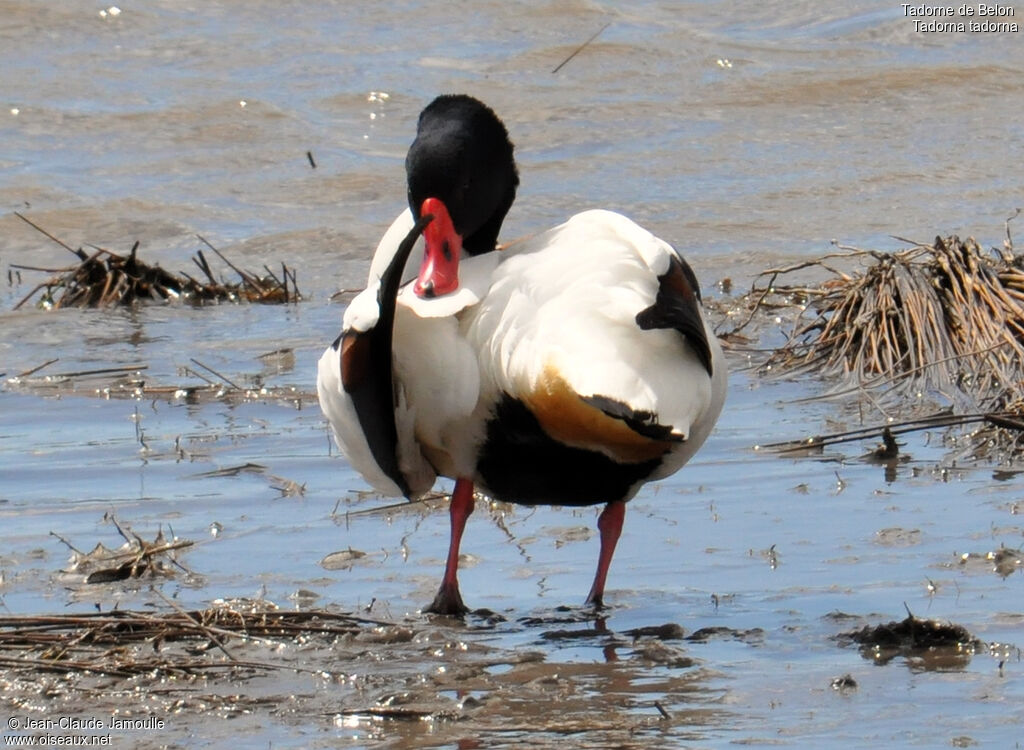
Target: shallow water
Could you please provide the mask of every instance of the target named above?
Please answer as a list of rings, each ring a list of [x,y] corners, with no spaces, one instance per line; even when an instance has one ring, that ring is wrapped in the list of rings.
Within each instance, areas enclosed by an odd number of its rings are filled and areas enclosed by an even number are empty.
[[[204,606],[217,598],[262,597],[286,606],[334,606],[409,624],[416,638],[347,656],[326,649],[295,658],[355,675],[340,685],[302,676],[203,686],[203,691],[269,698],[241,715],[138,698],[138,709],[167,719],[164,731],[114,735],[124,745],[220,746],[229,735],[259,746],[561,746],[568,739],[584,746],[1010,746],[1023,739],[1021,573],[1002,578],[972,554],[1024,546],[1019,482],[963,462],[937,434],[908,436],[895,476],[860,458],[870,443],[812,458],[779,458],[753,446],[857,424],[849,404],[799,401],[821,385],[764,381],[736,351],[727,409],[707,445],[681,474],[643,491],[632,503],[610,578],[605,630],[579,609],[596,560],[595,511],[494,506],[471,519],[462,584],[468,603],[502,615],[458,626],[417,615],[437,584],[448,537],[443,503],[385,510],[332,449],[312,393],[316,358],[335,334],[344,304],[329,301],[335,289],[360,286],[377,236],[403,206],[402,160],[421,107],[437,92],[460,90],[481,96],[503,115],[516,143],[523,185],[504,232],[508,238],[546,226],[585,206],[617,207],[684,249],[711,296],[725,277],[743,291],[758,270],[825,253],[832,238],[863,247],[896,248],[890,233],[921,240],[949,232],[1001,244],[1005,218],[1020,204],[1024,51],[1019,33],[919,34],[899,3],[636,3],[623,10],[604,3],[397,4],[220,2],[126,4],[116,16],[95,3],[0,0],[0,369],[0,604],[14,614],[166,606],[148,584],[87,587],[65,573],[70,543],[84,550],[122,542],[106,513],[149,540],[161,529],[198,543],[179,557],[188,570],[155,585],[182,606]],[[11,311],[44,274],[7,272],[11,264],[59,268],[74,258],[14,216],[17,210],[69,243],[127,251],[137,239],[144,259],[187,271],[201,234],[244,268],[295,266],[306,301],[290,306],[147,307],[129,311]],[[880,666],[833,638],[857,624],[901,619],[913,613],[958,622],[984,641],[1011,645],[936,669],[899,658]],[[116,366],[140,366],[147,385],[202,385],[195,359],[252,391],[250,398],[138,399],[108,392],[111,376],[44,377]],[[462,705],[459,721],[391,721],[338,714],[402,690],[422,701]],[[117,700],[76,693],[64,703],[6,695],[10,714],[109,715]],[[733,630],[706,641],[634,642],[625,631],[666,623]],[[348,568],[324,569],[323,558],[350,549],[365,553]],[[860,687],[834,691],[831,680],[849,672]],[[284,346],[294,349],[294,360],[259,358]],[[607,23],[600,35],[555,73],[551,71]],[[55,357],[60,360],[27,379],[11,379]],[[210,475],[252,462],[264,469]],[[594,636],[550,635],[590,627]]]

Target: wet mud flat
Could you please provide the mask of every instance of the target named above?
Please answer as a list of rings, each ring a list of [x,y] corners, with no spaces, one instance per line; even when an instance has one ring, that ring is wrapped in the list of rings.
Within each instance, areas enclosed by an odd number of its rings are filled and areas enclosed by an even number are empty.
[[[321,343],[301,340],[289,352],[274,348],[281,317],[304,316],[303,328],[330,328],[339,308],[224,306],[195,311],[167,307],[24,314],[19,353],[8,362],[0,398],[0,455],[3,461],[0,648],[4,712],[21,721],[57,716],[100,719],[114,746],[220,746],[229,738],[271,747],[576,746],[972,746],[1015,742],[1024,723],[1020,651],[1024,630],[1020,603],[1021,498],[1013,463],[965,460],[968,436],[942,428],[902,435],[896,457],[880,458],[878,437],[781,455],[755,446],[855,426],[859,417],[820,399],[820,383],[763,378],[734,350],[728,408],[706,449],[677,476],[646,489],[632,502],[603,613],[580,607],[596,556],[595,510],[482,505],[468,525],[462,583],[468,605],[478,608],[464,621],[422,615],[443,566],[448,521],[444,493],[417,504],[372,496],[331,447],[308,382]],[[231,345],[169,352],[184,326],[239,330]],[[890,625],[907,621],[909,609],[922,631],[958,627],[951,640],[918,643]],[[46,360],[43,350],[60,349],[60,361],[21,376]],[[17,734],[77,733],[37,726]],[[878,633],[878,643],[856,641],[857,633]],[[112,726],[115,717],[151,722]]]
[[[215,720],[230,720],[231,733],[281,746],[453,746],[509,746],[520,743],[552,748],[570,741],[583,747],[641,747],[652,743],[687,746],[692,743],[788,744],[777,736],[743,736],[750,717],[742,706],[733,705],[721,669],[709,663],[716,642],[742,650],[764,648],[766,632],[714,626],[688,633],[675,623],[613,631],[606,620],[565,606],[512,621],[491,612],[477,611],[466,623],[410,617],[398,622],[322,609],[311,612],[278,608],[267,601],[237,600],[190,612],[180,609],[166,615],[127,611],[0,620],[4,654],[31,641],[62,656],[30,671],[31,659],[22,658],[5,680],[13,716],[27,725],[48,716],[102,717],[103,728],[136,746],[214,745],[226,739],[201,730]],[[898,654],[915,673],[965,672],[974,655],[998,656],[1000,676],[1012,647],[984,644],[958,627],[908,616],[905,621],[844,630],[835,638],[840,644],[859,643],[862,657],[881,666]],[[827,703],[819,708],[831,724],[865,684],[878,685],[855,668],[811,689]],[[775,710],[783,712],[787,694],[769,683]],[[858,618],[834,612],[824,619],[847,628]],[[967,735],[957,735],[953,744],[976,742]],[[792,740],[800,745],[802,730],[794,726]]]
[[[26,701],[13,707],[16,715],[32,716],[40,698],[64,714],[163,717],[168,732],[157,745],[195,723],[196,717],[209,714],[246,726],[258,737],[265,736],[267,723],[279,725],[275,745],[296,746],[339,741],[431,744],[487,736],[490,743],[529,741],[553,746],[569,737],[591,737],[596,746],[627,743],[721,722],[717,692],[704,685],[705,671],[673,641],[684,642],[676,626],[617,634],[579,614],[557,613],[499,627],[493,615],[463,625],[409,618],[402,622],[386,622],[368,616],[279,610],[267,602],[222,602],[204,613],[181,612],[160,622],[150,613],[85,615],[68,622],[66,664],[8,680],[5,691]],[[596,662],[551,663],[552,642],[568,640],[599,649],[604,658]],[[99,652],[103,635],[118,646],[118,655],[88,669],[79,660],[78,652]],[[36,638],[60,632],[53,618],[23,625]],[[489,641],[523,635],[529,629],[536,643],[504,649]],[[42,692],[34,701],[23,697]]]

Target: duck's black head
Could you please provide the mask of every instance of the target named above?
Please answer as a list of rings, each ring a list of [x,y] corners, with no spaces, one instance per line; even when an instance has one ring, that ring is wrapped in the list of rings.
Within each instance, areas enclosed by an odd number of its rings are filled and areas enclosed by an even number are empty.
[[[457,259],[461,249],[473,255],[494,251],[503,220],[514,200],[519,179],[506,127],[490,108],[469,95],[445,95],[437,98],[424,109],[419,118],[416,138],[410,147],[406,160],[409,205],[415,218],[430,212],[435,217],[425,232],[427,250],[416,291],[427,297],[446,293],[457,287],[457,267],[452,280],[452,269],[443,269],[447,258]],[[432,257],[438,270],[423,276]]]

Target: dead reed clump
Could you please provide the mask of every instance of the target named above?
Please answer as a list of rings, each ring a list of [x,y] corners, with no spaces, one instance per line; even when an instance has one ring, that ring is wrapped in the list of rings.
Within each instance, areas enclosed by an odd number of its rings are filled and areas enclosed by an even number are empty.
[[[835,392],[857,391],[864,397],[873,389],[885,388],[883,396],[869,395],[876,406],[890,397],[930,398],[978,411],[1009,413],[1010,405],[1024,403],[1024,262],[1014,254],[1009,224],[1019,211],[1007,220],[1004,247],[986,253],[973,238],[937,237],[930,243],[912,243],[904,250],[886,252],[836,245],[840,251],[788,267],[764,270],[732,315],[746,313],[745,321],[724,337],[743,340],[742,329],[762,311],[798,310],[786,341],[762,361],[761,372],[813,375],[838,382]],[[792,284],[780,283],[801,271],[824,280]]]
[[[112,514],[107,514],[103,519],[112,523],[125,543],[119,548],[113,551],[100,542],[88,553],[78,550],[68,541],[56,533],[50,532],[72,551],[69,567],[64,573],[79,579],[85,584],[111,583],[135,579],[154,579],[171,577],[175,569],[190,573],[177,559],[176,553],[193,545],[193,541],[165,537],[161,528],[153,541],[147,541],[129,528],[123,527]]]
[[[738,348],[753,340],[747,325],[772,321],[785,327],[785,341],[765,355],[758,365],[759,372],[786,375],[811,374],[832,384],[820,398],[850,397],[864,416],[864,408],[880,413],[886,424],[762,446],[787,453],[875,437],[936,428],[973,427],[966,441],[950,440],[965,459],[1015,461],[1024,453],[1024,259],[1015,255],[1009,227],[1019,210],[1007,219],[1003,247],[985,251],[974,238],[936,237],[932,243],[908,243],[909,247],[892,253],[837,245],[838,251],[813,260],[760,272],[751,290],[726,312],[743,321],[721,337]]]
[[[186,610],[177,606],[166,612],[120,610],[74,614],[0,616],[0,666],[10,677],[19,672],[29,679],[38,679],[41,674],[52,673],[114,677],[211,675],[229,670],[234,674],[282,670],[315,672],[274,656],[276,643],[301,644],[311,638],[322,638],[327,643],[342,637],[351,637],[371,627],[385,627],[391,624],[352,615],[321,610],[303,611],[282,610],[271,603],[237,600],[229,602],[220,601],[203,610]],[[259,646],[264,659],[248,658],[247,644]]]
[[[967,394],[978,405],[991,406],[1011,388],[1019,391],[1024,384],[1024,273],[1010,254],[996,258],[984,253],[973,237],[966,240],[953,236],[893,253],[853,250],[847,257],[871,261],[861,273],[837,273],[814,292],[807,310],[798,319],[788,341],[767,359],[766,368],[793,373],[810,372],[867,387],[877,383],[900,384],[918,391]]]
[[[179,300],[198,305],[211,302],[240,301],[276,304],[300,301],[301,295],[296,284],[296,272],[282,264],[280,277],[264,265],[267,276],[260,276],[240,269],[202,237],[198,238],[238,275],[240,281],[232,283],[216,278],[202,250],[198,250],[192,260],[205,276],[205,282],[185,273],[173,274],[156,265],[147,264],[138,258],[139,241],[135,243],[127,256],[96,246],[92,254],[73,248],[16,211],[16,216],[76,256],[79,262],[73,266],[61,269],[46,269],[12,264],[12,269],[53,273],[49,279],[38,284],[14,306],[17,310],[41,292],[37,305],[48,309],[75,307],[99,307],[124,306],[149,301],[162,302]]]

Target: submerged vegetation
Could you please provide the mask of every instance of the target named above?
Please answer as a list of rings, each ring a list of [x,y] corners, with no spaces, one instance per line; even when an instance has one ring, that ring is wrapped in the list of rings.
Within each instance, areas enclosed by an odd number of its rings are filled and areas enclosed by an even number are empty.
[[[973,635],[962,625],[919,618],[908,612],[905,620],[864,626],[859,629],[839,634],[838,639],[841,645],[857,644],[863,656],[883,665],[897,656],[903,656],[911,665],[927,669],[937,669],[962,668],[974,653],[985,650],[988,646]]]

